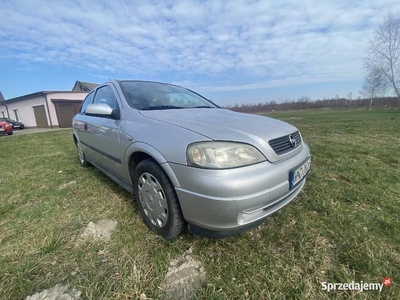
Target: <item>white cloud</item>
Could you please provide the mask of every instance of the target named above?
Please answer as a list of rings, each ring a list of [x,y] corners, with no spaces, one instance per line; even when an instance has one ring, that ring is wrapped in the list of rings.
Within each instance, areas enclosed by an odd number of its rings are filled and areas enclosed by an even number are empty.
[[[368,37],[387,11],[400,11],[400,2],[388,0],[376,1],[265,1],[236,0],[230,1],[131,1],[106,1],[102,2],[84,1],[41,1],[3,0],[0,4],[0,60],[41,63],[85,67],[88,71],[105,77],[109,74],[118,74],[122,77],[152,77],[167,76],[168,80],[188,82],[201,78],[202,88],[214,91],[248,89],[296,85],[322,81],[359,80],[363,77],[362,60]]]

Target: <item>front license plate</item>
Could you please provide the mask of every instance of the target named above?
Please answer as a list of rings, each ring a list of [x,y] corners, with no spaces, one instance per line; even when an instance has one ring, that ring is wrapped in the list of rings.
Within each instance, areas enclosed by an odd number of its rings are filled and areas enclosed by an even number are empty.
[[[290,170],[289,177],[289,189],[291,189],[295,187],[304,177],[306,177],[310,169],[311,165],[311,157],[298,167],[291,171]]]

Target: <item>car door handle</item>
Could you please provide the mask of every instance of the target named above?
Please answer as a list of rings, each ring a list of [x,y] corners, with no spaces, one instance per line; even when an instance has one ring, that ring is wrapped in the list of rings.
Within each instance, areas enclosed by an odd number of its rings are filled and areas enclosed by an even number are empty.
[[[84,130],[87,131],[88,126],[87,125],[85,122],[84,126]]]

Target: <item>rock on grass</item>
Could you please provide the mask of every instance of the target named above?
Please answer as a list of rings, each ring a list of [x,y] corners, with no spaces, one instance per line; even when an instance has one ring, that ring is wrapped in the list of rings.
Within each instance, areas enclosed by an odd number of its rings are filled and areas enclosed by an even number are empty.
[[[58,284],[57,285],[49,289],[44,290],[41,292],[33,294],[34,295],[27,296],[25,300],[76,300],[81,299],[81,292],[74,288],[73,287],[65,286]]]
[[[163,282],[162,287],[165,293],[165,297],[162,299],[190,299],[194,296],[197,291],[201,286],[205,280],[206,276],[205,272],[200,262],[193,259],[191,255],[192,251],[193,250],[189,249],[183,255],[172,261]]]
[[[105,219],[101,219],[103,220],[100,220],[96,223],[90,222],[85,229],[81,236],[81,238],[86,240],[87,239],[102,240],[106,241],[110,240],[112,233],[115,229],[117,225],[117,221],[113,220]]]

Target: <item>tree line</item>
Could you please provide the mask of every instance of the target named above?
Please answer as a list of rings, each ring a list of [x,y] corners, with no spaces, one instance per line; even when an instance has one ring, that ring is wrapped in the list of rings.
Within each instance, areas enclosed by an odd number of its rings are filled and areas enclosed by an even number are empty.
[[[371,103],[370,99],[357,99],[335,98],[311,101],[308,97],[302,97],[295,101],[287,101],[280,103],[273,101],[255,104],[237,104],[224,106],[227,108],[239,112],[255,113],[259,112],[274,111],[296,110],[311,109],[315,109],[332,108],[339,109],[362,108],[371,108]],[[372,108],[385,107],[399,107],[400,97],[379,97],[374,99],[372,106]]]

